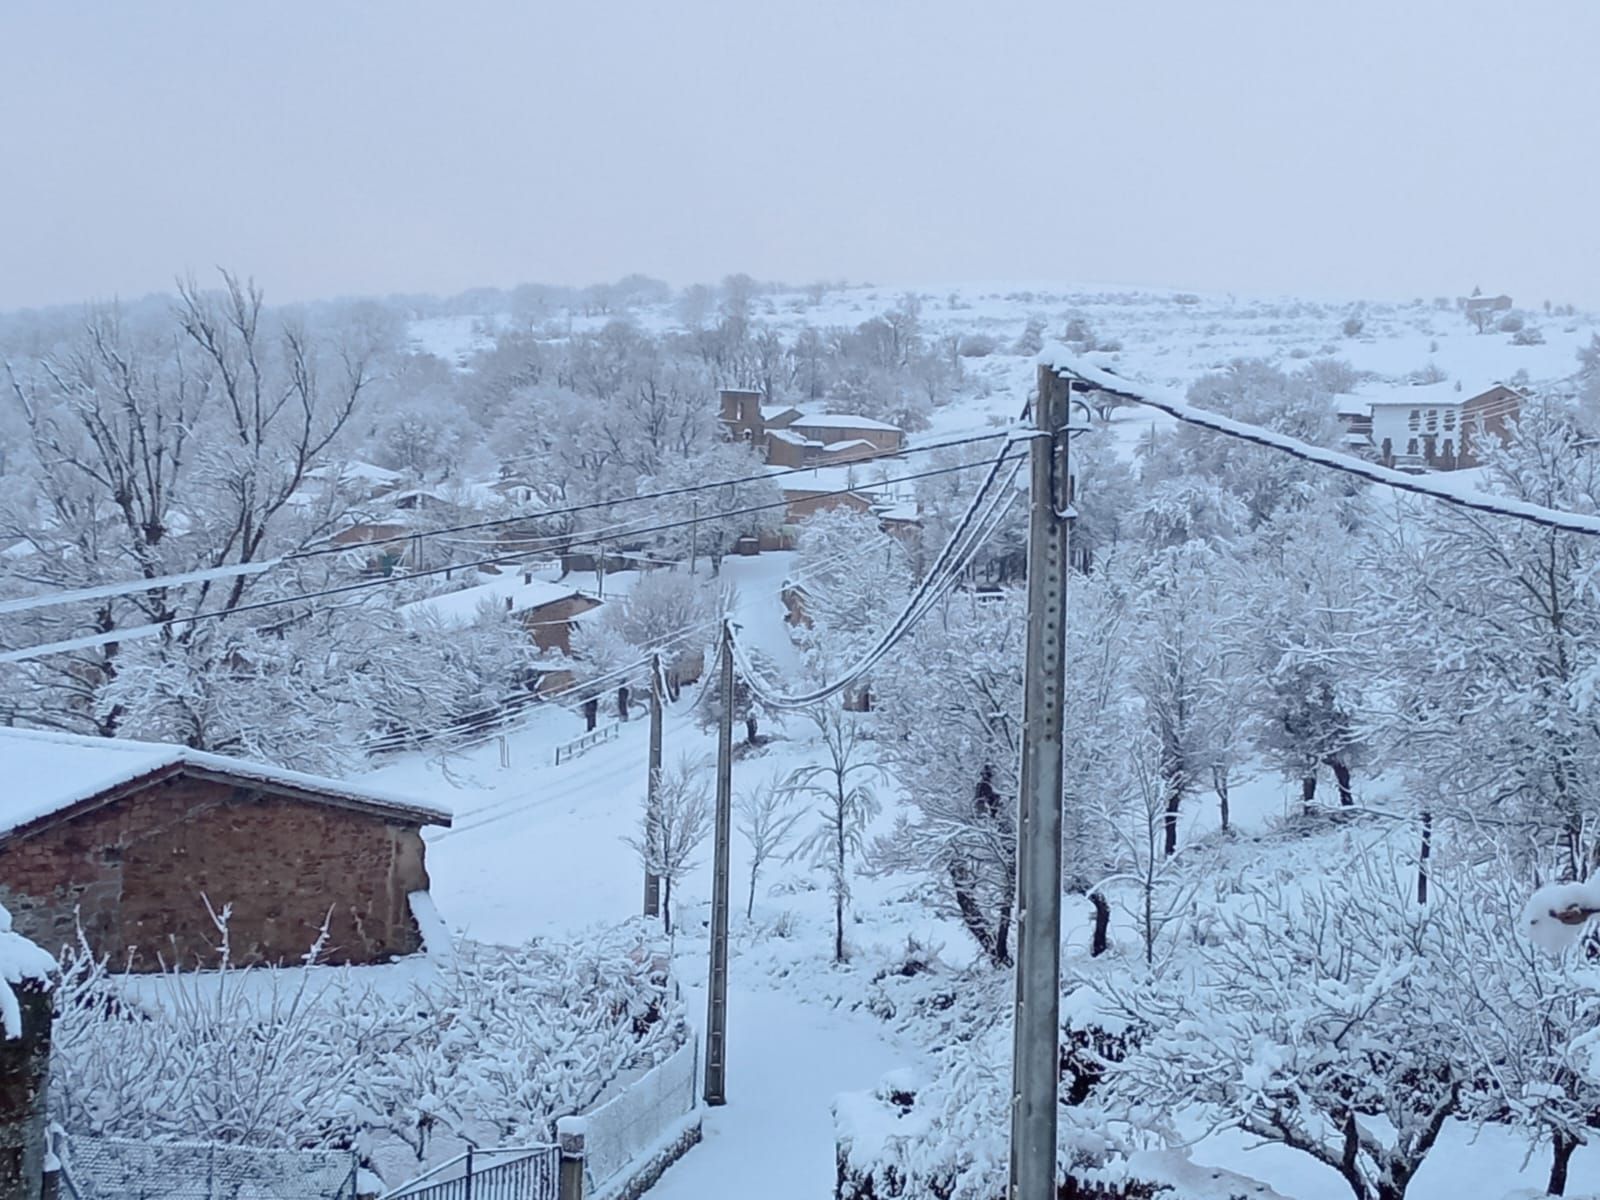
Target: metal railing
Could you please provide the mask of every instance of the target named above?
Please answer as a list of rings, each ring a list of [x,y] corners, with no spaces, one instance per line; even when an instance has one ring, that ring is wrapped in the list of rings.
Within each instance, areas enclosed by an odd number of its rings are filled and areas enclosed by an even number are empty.
[[[468,1151],[438,1165],[422,1175],[383,1194],[382,1200],[557,1200],[559,1181],[559,1154],[553,1144],[528,1147]]]
[[[620,722],[613,722],[588,732],[578,738],[555,747],[555,765],[560,765],[580,755],[596,745],[615,739],[620,731]]]

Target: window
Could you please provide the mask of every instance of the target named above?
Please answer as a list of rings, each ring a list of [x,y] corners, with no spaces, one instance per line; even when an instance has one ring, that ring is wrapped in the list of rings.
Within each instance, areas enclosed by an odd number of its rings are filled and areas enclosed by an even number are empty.
[[[1456,423],[1456,413],[1454,409],[1445,410],[1444,419],[1444,428],[1447,432],[1454,431]]]
[[[1408,440],[1407,456],[1416,457],[1418,454],[1418,441],[1415,437]]]
[[[1410,410],[1409,423],[1410,430],[1414,432],[1419,429],[1421,414],[1421,410],[1417,409]]]
[[[1438,424],[1438,409],[1430,409],[1427,413],[1427,427],[1430,431],[1436,429]]]

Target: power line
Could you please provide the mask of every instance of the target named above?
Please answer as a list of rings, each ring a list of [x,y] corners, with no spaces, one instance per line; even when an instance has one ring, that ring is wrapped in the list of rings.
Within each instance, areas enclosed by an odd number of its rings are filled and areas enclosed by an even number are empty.
[[[1041,353],[1040,362],[1064,378],[1082,384],[1089,390],[1100,391],[1162,411],[1180,421],[1261,446],[1327,468],[1400,490],[1431,497],[1455,506],[1588,536],[1600,536],[1600,516],[1577,514],[1509,498],[1497,497],[1463,486],[1449,487],[1395,470],[1191,406],[1159,386],[1135,384],[1060,346]]]
[[[1021,457],[1009,455],[1009,443],[990,465],[990,470],[927,575],[891,625],[874,646],[829,685],[795,697],[768,692],[735,638],[732,643],[736,664],[747,683],[763,702],[775,708],[806,708],[837,694],[862,678],[907,633],[958,580],[960,574],[1001,521],[1016,495],[1010,485],[1021,465]],[[1012,473],[981,518],[977,516],[1005,461],[1013,461]]]
[[[284,597],[241,604],[230,608],[210,610],[117,630],[0,652],[0,664],[29,661],[47,656],[158,636],[169,628],[383,587],[394,586],[416,579],[483,567],[513,565],[523,558],[525,552],[492,556],[467,562],[457,562],[395,576],[353,582]],[[609,537],[635,536],[681,528],[711,519],[752,514],[788,507],[789,501],[783,500],[718,511],[696,517],[635,527],[622,532],[607,530]],[[983,462],[958,464],[905,475],[882,482],[899,483],[940,476],[983,466]],[[858,489],[849,487],[814,493],[814,499],[850,494]],[[574,536],[563,540],[568,545],[581,544],[592,539],[593,534]],[[1000,458],[1007,457],[1009,441]]]
[[[97,585],[48,594],[0,601],[0,615],[96,599],[110,598],[195,583],[258,575],[288,563],[324,556],[368,552],[375,548],[461,533],[500,528],[563,516],[784,478],[834,466],[850,468],[912,455],[982,443],[1011,436],[1004,431],[903,448],[896,452],[840,464],[787,468],[747,476],[698,483],[550,509],[387,536],[339,546],[325,546],[250,563],[226,565],[175,574]],[[577,544],[567,535],[531,535],[522,540],[570,545]],[[902,481],[898,479],[883,479],[843,490],[853,491]]]

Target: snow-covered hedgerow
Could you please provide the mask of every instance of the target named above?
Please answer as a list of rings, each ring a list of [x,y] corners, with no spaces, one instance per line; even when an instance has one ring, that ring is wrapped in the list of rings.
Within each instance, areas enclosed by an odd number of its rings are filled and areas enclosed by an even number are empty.
[[[568,941],[540,940],[512,949],[459,942],[450,961],[436,967],[415,959],[383,970],[233,968],[224,942],[216,971],[170,971],[158,977],[121,976],[81,950],[65,954],[58,991],[51,1100],[56,1118],[71,1132],[156,1140],[205,1140],[277,1148],[352,1148],[391,1183],[466,1147],[545,1142],[555,1117],[581,1111],[616,1077],[665,1059],[687,1036],[680,1005],[649,932],[631,924]]]

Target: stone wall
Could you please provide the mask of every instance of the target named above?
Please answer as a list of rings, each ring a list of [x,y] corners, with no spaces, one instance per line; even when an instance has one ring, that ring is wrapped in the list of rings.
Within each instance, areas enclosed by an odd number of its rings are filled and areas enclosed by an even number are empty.
[[[92,948],[119,966],[131,955],[134,970],[157,970],[161,963],[213,963],[219,935],[205,907],[233,906],[228,928],[234,962],[295,962],[311,947],[326,916],[330,931],[324,959],[334,963],[371,963],[418,951],[421,937],[409,910],[408,894],[428,887],[423,844],[416,826],[366,813],[181,774],[115,800],[108,805],[0,844],[0,899],[12,912],[16,929],[53,954],[75,937],[79,914]]]
[[[10,1200],[38,1200],[42,1193],[47,1121],[47,1086],[50,1054],[51,1000],[43,983],[24,983],[13,986],[21,1008],[23,1036],[15,1039],[0,1038],[0,1195]]]

